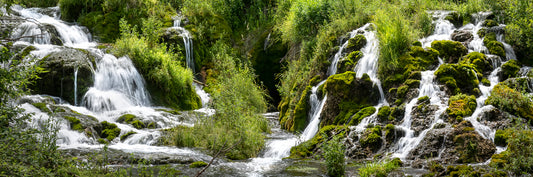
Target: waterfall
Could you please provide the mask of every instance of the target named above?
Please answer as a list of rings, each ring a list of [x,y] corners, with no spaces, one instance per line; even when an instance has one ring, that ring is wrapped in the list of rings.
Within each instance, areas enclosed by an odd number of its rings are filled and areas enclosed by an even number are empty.
[[[317,86],[312,87],[312,93],[310,96],[309,103],[311,106],[310,112],[309,113],[309,117],[311,117],[311,121],[305,129],[301,136],[302,141],[306,141],[309,140],[315,136],[318,131],[319,127],[320,119],[320,115],[327,99],[327,95],[326,94],[322,100],[318,100],[317,92],[319,87],[324,84],[326,80],[322,80]]]
[[[186,66],[190,69],[191,69],[194,74],[195,72],[194,60],[193,51],[193,44],[192,37],[189,31],[182,27],[181,26],[181,21],[183,17],[179,16],[175,18],[173,27],[170,28],[170,30],[174,30],[178,31],[183,40],[185,48],[186,58]]]
[[[126,57],[117,58],[112,55],[106,54],[102,58],[98,63],[96,72],[94,76],[94,86],[89,89],[83,98],[85,106],[91,110],[96,112],[109,111],[118,109],[122,109],[134,106],[150,106],[150,99],[148,93],[145,88],[142,76],[138,73],[130,59]]]
[[[79,68],[77,67],[74,71],[74,105],[78,106],[76,105],[78,105],[77,98],[77,77]]]

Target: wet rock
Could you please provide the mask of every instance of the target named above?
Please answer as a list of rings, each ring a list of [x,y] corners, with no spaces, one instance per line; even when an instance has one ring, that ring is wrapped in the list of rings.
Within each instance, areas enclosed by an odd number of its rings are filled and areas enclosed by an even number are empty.
[[[57,52],[54,52],[43,58],[40,62],[40,66],[46,70],[47,72],[39,74],[40,79],[31,87],[35,93],[42,94],[46,94],[63,98],[64,100],[73,104],[77,102],[79,103],[85,93],[93,84],[93,69],[95,57],[85,50],[69,48],[65,48]],[[78,70],[77,75],[77,90],[74,89],[75,71]],[[73,100],[76,97],[78,101]],[[77,94],[74,96],[75,91]]]
[[[516,77],[518,76],[518,72],[520,71],[521,65],[519,61],[517,60],[511,59],[513,60],[510,60],[501,66],[501,70],[500,73],[498,73],[500,77],[500,80],[504,81],[505,80],[509,78]]]
[[[333,124],[338,116],[350,116],[356,113],[362,108],[375,105],[378,103],[380,97],[378,88],[370,79],[368,75],[364,74],[362,78],[356,78],[356,73],[349,71],[342,74],[337,74],[329,77],[325,84],[324,89],[327,93],[327,99],[321,115],[322,121],[321,126]]]
[[[431,43],[431,47],[439,52],[439,55],[445,62],[450,63],[456,63],[458,62],[459,58],[467,54],[468,52],[467,48],[461,43],[456,41],[442,40],[438,41],[434,41]]]
[[[451,12],[445,19],[449,21],[453,24],[454,24],[455,27],[458,28],[462,26],[463,26],[463,18],[459,13],[455,12]]]
[[[479,95],[480,93],[478,86],[479,82],[477,74],[478,74],[473,66],[468,64],[463,64],[445,64],[441,65],[435,73],[437,78],[440,83],[445,85],[446,90],[448,94],[454,95],[460,93],[464,93],[474,95]]]
[[[468,43],[469,42],[473,40],[473,35],[470,31],[464,30],[455,30],[451,35],[451,39],[455,41],[464,42]]]
[[[345,52],[347,53],[351,53],[351,52],[360,50],[362,48],[366,45],[367,41],[365,36],[360,34],[355,36],[354,37],[349,39],[346,48]]]
[[[411,129],[415,131],[415,136],[418,136],[419,133],[424,130],[430,128],[431,124],[433,121],[433,117],[439,109],[438,106],[429,104],[429,99],[419,99],[419,100],[412,110],[412,118]]]
[[[409,153],[408,158],[415,161],[420,161],[425,162],[427,159],[441,157],[441,160],[444,160],[455,157],[453,155],[447,156],[440,156],[443,151],[447,148],[449,148],[453,146],[450,140],[448,135],[452,130],[450,126],[446,128],[436,129],[430,129],[426,135],[418,145],[418,146]]]

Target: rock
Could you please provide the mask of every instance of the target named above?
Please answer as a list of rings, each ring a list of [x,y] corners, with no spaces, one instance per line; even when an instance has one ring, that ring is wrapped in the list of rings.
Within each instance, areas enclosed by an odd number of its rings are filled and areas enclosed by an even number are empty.
[[[324,90],[326,90],[327,98],[326,102],[321,115],[322,122],[321,126],[333,124],[338,117],[345,117],[346,115],[350,116],[356,113],[362,108],[375,105],[378,103],[380,96],[378,88],[370,79],[368,75],[364,74],[362,78],[356,78],[356,72],[349,71],[342,74],[338,74],[330,76],[325,83]]]
[[[471,123],[466,121],[461,122],[452,132],[454,147],[454,153],[458,154],[458,158],[454,161],[457,163],[479,163],[487,161],[493,155],[496,150],[495,146],[493,142],[487,139],[482,138],[475,130]]]
[[[354,37],[349,39],[345,51],[346,53],[350,53],[354,51],[357,51],[361,49],[366,45],[367,41],[365,36],[360,34],[355,36]]]
[[[42,94],[46,94],[63,98],[66,101],[72,104],[80,102],[88,88],[93,85],[93,70],[95,56],[86,51],[81,49],[66,48],[60,51],[51,53],[40,61],[40,66],[48,72],[39,74],[40,79],[31,87],[34,93]],[[77,101],[74,100],[75,96],[74,83],[75,78],[74,74],[76,69],[78,70],[77,75]]]
[[[445,62],[450,63],[456,63],[458,62],[459,58],[467,54],[468,52],[467,48],[461,43],[456,41],[442,40],[438,41],[434,41],[431,43],[431,47],[439,52],[439,55]]]
[[[491,54],[497,55],[503,58],[507,57],[506,56],[506,54],[504,46],[502,42],[497,41],[495,32],[491,32],[486,34],[484,39],[483,42]]]
[[[472,95],[466,95],[461,93],[450,97],[449,101],[448,102],[448,107],[446,110],[446,112],[452,120],[449,122],[453,122],[458,120],[459,118],[461,121],[463,117],[467,117],[472,115],[472,114],[475,110],[477,106],[476,99],[476,97]]]
[[[422,99],[424,100],[419,99],[419,100],[415,106],[412,111],[412,116],[411,129],[415,131],[414,132],[415,136],[418,136],[420,132],[421,132],[426,129],[430,128],[432,121],[433,123],[433,118],[439,108],[435,105],[430,105],[430,103],[429,99]]]
[[[463,18],[459,13],[455,12],[452,12],[447,16],[444,18],[449,21],[457,28],[461,27],[463,24]]]
[[[455,41],[464,42],[468,43],[469,42],[473,40],[473,35],[470,31],[464,30],[455,30],[451,35],[451,39]]]
[[[472,52],[462,58],[460,62],[462,64],[473,64],[476,71],[483,74],[484,75],[488,75],[492,72],[493,68],[493,65],[490,63],[495,60],[489,60],[487,56],[485,54],[477,52]]]
[[[520,70],[521,66],[520,62],[517,60],[511,59],[513,60],[510,60],[501,66],[501,70],[499,74],[501,82],[509,78],[517,77]]]
[[[435,73],[437,79],[440,83],[445,85],[449,94],[454,95],[459,93],[463,93],[473,95],[479,95],[480,93],[478,86],[479,84],[477,73],[473,65],[465,64],[444,64],[439,67]]]
[[[452,143],[448,136],[451,131],[451,127],[439,129],[430,129],[426,135],[418,145],[418,146],[409,153],[408,158],[409,159],[417,161],[417,160],[428,161],[426,159],[439,157],[439,153],[443,152],[443,148],[448,148],[452,147]],[[448,156],[441,156],[441,160],[445,161],[450,158],[454,158],[453,154]]]

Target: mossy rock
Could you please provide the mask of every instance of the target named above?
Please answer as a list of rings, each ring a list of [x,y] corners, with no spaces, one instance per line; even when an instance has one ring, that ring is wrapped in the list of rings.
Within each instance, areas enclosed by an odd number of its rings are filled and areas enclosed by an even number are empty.
[[[308,113],[310,109],[309,101],[311,93],[312,86],[307,86],[305,90],[302,93],[302,95],[299,100],[294,109],[294,123],[290,129],[290,131],[295,131],[300,132],[304,130],[309,122]]]
[[[507,146],[507,137],[505,133],[506,132],[500,129],[498,129],[495,134],[494,141],[495,145],[500,146],[502,147]]]
[[[389,117],[391,113],[391,108],[388,106],[385,106],[381,107],[378,111],[378,112],[377,116],[380,121],[380,122],[384,122],[390,119],[389,118]]]
[[[500,56],[500,57],[505,58],[506,56],[505,49],[503,43],[499,42],[496,38],[496,34],[493,32],[486,34],[484,39],[483,42],[489,51],[489,53]]]
[[[520,61],[512,59],[502,65],[501,68],[500,78],[501,80],[505,80],[509,78],[517,77],[521,67]]]
[[[337,73],[343,73],[347,71],[353,71],[359,60],[360,59],[361,59],[363,55],[361,51],[353,51],[346,57],[338,63],[338,69]]]
[[[463,94],[459,94],[451,97],[450,98],[448,102],[448,108],[446,109],[446,113],[453,118],[462,117],[467,117],[471,115],[475,110],[477,106],[476,100],[475,96],[471,95],[470,96]]]
[[[412,46],[417,46],[422,47],[422,43],[420,41],[416,41],[412,43]]]
[[[304,158],[312,156],[317,149],[321,147],[320,144],[325,143],[324,141],[332,138],[334,134],[336,136],[342,137],[346,136],[346,135],[348,128],[345,126],[328,125],[321,128],[320,129],[318,133],[311,139],[291,148],[290,152],[290,156],[287,158],[297,159]]]
[[[453,95],[460,93],[464,93],[474,95],[479,95],[479,87],[478,89],[479,82],[476,71],[473,65],[465,64],[442,64],[435,73],[439,82],[447,87],[449,93]]]
[[[322,121],[322,126],[335,124],[335,120],[339,120],[338,116],[345,117],[355,113],[359,112],[359,109],[377,104],[380,98],[379,91],[377,87],[370,79],[368,75],[364,74],[362,78],[356,78],[356,73],[351,71],[333,75],[328,78],[325,84],[324,89],[327,95],[327,99],[321,115]]]
[[[375,126],[377,127],[369,128],[364,132],[366,132],[359,141],[360,143],[363,148],[368,148],[372,150],[374,152],[378,151],[381,147],[383,143],[382,139],[381,138],[381,127],[379,126]]]
[[[197,161],[192,163],[189,165],[189,168],[195,168],[206,167],[208,164],[205,162],[201,161]]]
[[[117,122],[122,123],[130,124],[131,125],[135,128],[138,129],[142,129],[147,127],[144,122],[140,121],[135,115],[130,114],[126,114],[124,115],[123,115],[117,119]]]
[[[395,134],[395,125],[391,124],[387,124],[384,129],[385,129],[385,138],[387,141],[392,143],[393,140],[394,142]]]
[[[434,41],[431,43],[431,47],[439,52],[439,56],[448,63],[457,63],[459,60],[459,58],[467,54],[468,52],[467,48],[460,42],[447,40],[441,40],[439,41]]]
[[[491,27],[497,26],[499,25],[496,21],[491,19],[488,19],[484,21],[482,25],[482,26],[490,28]]]
[[[484,162],[489,159],[493,155],[496,150],[496,148],[493,143],[489,140],[485,139],[478,134],[475,130],[471,123],[467,121],[463,121],[455,127],[452,132],[454,149],[455,153],[458,153],[458,158],[455,163],[477,163]]]
[[[85,127],[82,126],[84,125],[82,125],[80,120],[74,117],[68,116],[63,117],[68,120],[70,124],[69,124],[71,129],[80,132],[84,131]]]
[[[420,84],[420,80],[408,79],[403,83],[406,84],[410,89],[415,88],[419,88]]]
[[[352,116],[350,121],[349,121],[348,125],[353,126],[358,125],[361,121],[363,119],[366,117],[370,116],[376,112],[376,108],[372,106],[370,106],[362,109],[354,115]]]
[[[117,125],[113,123],[110,123],[106,121],[104,121],[100,123],[101,125],[101,129],[99,132],[100,137],[103,138],[108,139],[106,140],[111,141],[120,135],[121,129],[117,127]]]
[[[32,103],[30,104],[37,108],[43,112],[48,114],[52,114],[52,112],[48,107],[46,103]]]
[[[348,43],[346,47],[346,51],[348,52],[357,51],[361,49],[366,45],[367,41],[365,36],[363,35],[357,35],[347,41],[349,42]]]
[[[120,135],[120,140],[123,141],[125,140],[132,135],[137,134],[137,132],[131,131],[127,133],[121,136]]]
[[[410,48],[409,54],[417,60],[414,64],[420,66],[420,70],[428,70],[433,68],[435,68],[431,66],[437,66],[439,63],[438,59],[439,53],[440,52],[430,47],[424,48],[418,46],[414,46]]]
[[[456,28],[458,28],[462,26],[463,26],[463,17],[457,12],[452,12],[448,14],[449,15],[445,17],[445,20],[447,20],[451,22]]]
[[[476,70],[477,72],[482,73],[487,75],[488,74],[493,70],[493,66],[491,64],[487,59],[486,55],[482,53],[476,52],[472,52],[462,58],[460,62],[462,64],[472,64]]]
[[[44,68],[48,72],[41,73],[37,76],[41,79],[37,79],[30,87],[33,93],[40,94],[44,94],[61,97],[63,99],[72,104],[77,103],[81,103],[81,100],[89,88],[93,86],[94,82],[92,67],[95,65],[95,56],[86,50],[80,49],[67,48],[56,52],[53,52],[42,59],[39,63],[40,67]],[[75,70],[78,69],[77,76],[77,91],[74,90]],[[75,92],[77,95],[73,96]],[[77,98],[77,100],[73,99]]]

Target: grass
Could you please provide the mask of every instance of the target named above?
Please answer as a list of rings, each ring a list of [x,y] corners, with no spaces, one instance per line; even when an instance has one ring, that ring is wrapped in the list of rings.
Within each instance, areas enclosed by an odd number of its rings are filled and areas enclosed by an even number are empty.
[[[359,168],[359,175],[362,177],[369,177],[374,176],[379,177],[383,177],[387,176],[387,174],[397,169],[401,166],[401,160],[400,162],[398,158],[394,160],[386,161],[370,163],[365,164],[363,167]]]

